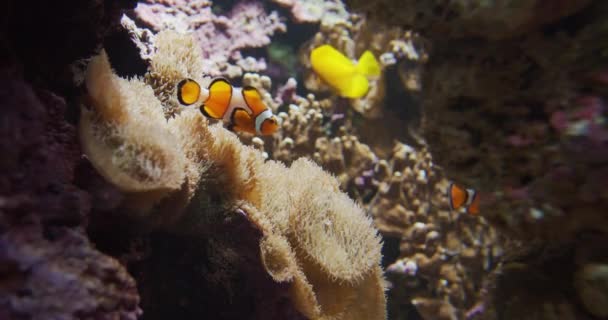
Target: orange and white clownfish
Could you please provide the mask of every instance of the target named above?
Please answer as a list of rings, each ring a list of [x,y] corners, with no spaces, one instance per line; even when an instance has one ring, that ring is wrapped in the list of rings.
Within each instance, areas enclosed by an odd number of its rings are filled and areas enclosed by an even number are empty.
[[[465,206],[467,213],[473,215],[477,215],[479,212],[479,197],[476,191],[472,189],[467,189],[455,183],[451,183],[448,188],[447,194],[449,201],[451,210],[455,210]]]
[[[246,132],[259,135],[271,135],[278,129],[279,125],[277,117],[272,112],[270,108],[265,105],[260,94],[257,89],[247,86],[242,88],[234,87],[225,78],[216,78],[209,84],[207,95],[200,107],[201,112],[206,116],[213,119],[221,119],[228,124],[228,129],[238,131]],[[199,101],[204,95],[203,90],[195,80],[189,79],[184,79],[177,84],[177,97],[179,102],[184,105],[191,105]]]

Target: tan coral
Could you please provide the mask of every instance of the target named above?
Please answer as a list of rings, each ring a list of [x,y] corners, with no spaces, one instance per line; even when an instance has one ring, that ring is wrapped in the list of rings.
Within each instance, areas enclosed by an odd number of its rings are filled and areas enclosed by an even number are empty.
[[[185,160],[174,135],[167,134],[167,124],[163,114],[161,105],[151,88],[138,79],[125,80],[112,73],[106,54],[102,54],[92,59],[87,72],[86,79],[92,110],[83,109],[81,114],[80,136],[85,153],[103,176],[124,191],[136,192],[166,190],[174,190],[180,188],[184,178]]]
[[[145,76],[146,82],[153,88],[156,95],[161,102],[165,113],[171,115],[180,111],[183,107],[178,101],[174,89],[178,82],[187,78],[195,80],[205,89],[210,82],[211,78],[205,78],[201,56],[201,49],[196,42],[191,36],[171,30],[165,30],[158,33],[155,38],[156,53],[151,56],[149,71]]]
[[[169,101],[173,95],[171,83],[182,77],[198,77],[196,68],[173,67],[168,61],[180,65],[190,60],[176,57],[181,56],[179,46],[160,46],[152,58],[156,82],[150,83],[156,90],[139,79],[125,80],[113,74],[104,54],[94,58],[89,70],[96,80],[87,81],[90,111],[84,110],[80,127],[83,147],[91,161],[108,180],[127,191],[127,200],[148,204],[139,210],[149,218],[157,220],[156,227],[194,234],[207,223],[221,220],[236,209],[244,211],[248,219],[262,234],[260,245],[261,263],[276,282],[289,282],[292,301],[301,313],[312,319],[386,319],[384,283],[380,266],[380,241],[370,218],[339,189],[339,182],[309,160],[296,160],[289,168],[280,163],[264,160],[261,152],[240,142],[236,135],[222,127],[221,123],[212,125],[194,108],[174,109]],[[157,170],[142,178],[137,173],[150,168]],[[113,160],[120,156],[131,165],[125,167]],[[166,193],[152,193],[156,188],[167,188]],[[164,40],[157,38],[157,44]],[[140,158],[147,160],[140,164]]]
[[[389,169],[393,178],[385,178],[385,188],[381,188],[369,208],[381,232],[400,238],[400,258],[388,268],[391,281],[401,281],[405,278],[410,280],[404,283],[412,283],[412,279],[420,279],[431,283],[432,290],[415,286],[408,287],[407,296],[425,319],[463,319],[466,310],[472,307],[482,298],[478,290],[493,261],[501,254],[501,248],[496,231],[482,218],[469,216],[462,212],[450,211],[445,192],[449,183],[444,177],[440,169],[433,166],[430,154],[425,150],[416,150],[404,144],[397,144],[394,149]],[[394,203],[407,203],[407,209],[400,206]]]

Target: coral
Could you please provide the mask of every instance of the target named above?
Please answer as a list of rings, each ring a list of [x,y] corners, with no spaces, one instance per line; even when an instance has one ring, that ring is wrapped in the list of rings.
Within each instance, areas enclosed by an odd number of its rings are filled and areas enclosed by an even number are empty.
[[[276,32],[285,31],[285,27],[275,11],[267,15],[260,3],[243,1],[238,3],[225,15],[217,15],[213,13],[210,1],[205,0],[191,1],[176,1],[170,2],[151,0],[139,3],[135,10],[136,16],[157,31],[172,29],[182,33],[193,32],[196,42],[200,48],[203,58],[200,62],[206,74],[214,76],[224,75],[231,78],[241,76],[243,71],[248,72],[263,71],[267,66],[263,59],[242,56],[241,50],[248,48],[256,48],[270,44],[270,37]]]
[[[5,275],[8,280],[11,293],[0,296],[0,304],[7,313],[21,316],[28,315],[34,319],[98,317],[135,319],[142,313],[138,308],[139,297],[133,279],[116,260],[97,251],[80,231],[63,228],[55,228],[46,232],[51,232],[53,240],[45,239],[39,226],[14,227],[0,238],[1,258]]]
[[[578,14],[585,21],[569,34],[559,31],[569,23],[576,23],[577,19],[572,18],[555,27],[556,31],[543,34],[533,32],[515,45],[512,41],[471,43],[457,40],[447,43],[437,40],[427,68],[423,87],[433,94],[425,101],[424,127],[425,135],[436,162],[440,164],[451,178],[487,193],[485,207],[489,218],[497,225],[520,237],[542,237],[546,239],[568,239],[587,228],[603,230],[606,219],[602,209],[606,204],[601,195],[603,191],[594,181],[604,174],[605,150],[604,104],[605,96],[601,83],[586,79],[599,72],[594,70],[608,62],[603,56],[592,57],[592,53],[606,46],[600,40],[605,34],[601,12],[605,12],[608,8],[599,3]],[[578,186],[586,186],[577,192]]]
[[[407,299],[413,304],[424,319],[432,319],[439,315],[441,319],[463,319],[466,310],[473,307],[481,298],[479,291],[485,276],[502,253],[500,242],[495,231],[485,220],[469,216],[460,212],[450,211],[445,194],[448,182],[441,171],[437,168],[433,167],[430,154],[423,149],[417,151],[407,145],[397,144],[389,163],[377,164],[375,177],[386,177],[378,182],[379,186],[375,196],[369,203],[368,207],[375,219],[376,225],[385,236],[400,239],[399,259],[392,263],[387,269],[389,279],[398,289],[393,291],[392,299],[400,300]],[[391,310],[395,311],[398,305],[393,305]]]
[[[416,111],[420,89],[420,72],[427,58],[425,44],[417,34],[397,28],[385,28],[359,15],[352,14],[346,23],[322,26],[312,39],[300,48],[300,62],[308,69],[304,74],[303,84],[306,88],[325,100],[327,104],[335,106],[330,112],[339,116],[345,115],[345,121],[350,121],[360,140],[365,142],[380,156],[387,157],[390,153],[395,138],[401,141],[413,140],[408,136],[418,127]],[[366,96],[360,99],[342,99],[333,94],[327,85],[311,70],[309,56],[313,49],[324,44],[331,45],[351,59],[356,60],[364,51],[369,50],[380,60],[382,68],[382,76],[370,80],[370,88]],[[407,90],[402,93],[400,83],[405,83]],[[352,116],[348,114],[353,111],[358,114]]]
[[[135,283],[122,264],[97,248],[88,238],[87,231],[92,204],[90,195],[76,185],[75,170],[83,159],[78,143],[77,133],[73,125],[76,111],[78,90],[73,82],[79,60],[92,54],[103,38],[113,31],[122,10],[135,5],[132,1],[113,2],[105,1],[69,1],[35,4],[18,1],[5,1],[2,6],[0,30],[2,47],[2,60],[0,64],[0,106],[0,145],[3,150],[0,162],[0,296],[0,319],[136,319],[140,316],[139,297]]]
[[[298,23],[319,23],[323,26],[330,26],[349,23],[349,17],[350,15],[341,1],[335,0],[307,0],[303,1],[291,0],[272,0],[282,6],[290,9],[295,22]]]
[[[172,135],[168,135],[159,128],[167,129],[162,107],[153,90],[142,81],[137,79],[127,80],[120,78],[112,73],[106,56],[103,52],[99,57],[93,59],[89,64],[86,80],[92,107],[103,106],[108,107],[91,110],[82,109],[81,117],[80,136],[84,150],[101,174],[122,190],[136,192],[179,189],[184,178],[184,158],[172,156],[179,153],[177,146],[177,139]],[[124,105],[131,105],[129,110]]]
[[[157,49],[150,64],[150,74],[156,73],[150,87],[139,78],[124,80],[112,73],[106,57],[103,53],[92,59],[87,72],[90,110],[83,110],[80,125],[83,148],[93,164],[107,180],[126,192],[125,207],[138,209],[139,215],[157,228],[192,237],[211,237],[217,249],[230,242],[224,235],[214,235],[214,228],[244,215],[252,228],[258,230],[261,258],[267,272],[276,282],[289,284],[289,295],[295,308],[308,318],[363,319],[385,319],[385,302],[382,272],[379,266],[380,243],[371,221],[347,196],[339,191],[339,182],[308,160],[296,160],[288,168],[275,161],[263,161],[262,153],[241,143],[236,135],[223,128],[221,123],[211,125],[194,106],[174,113],[171,107],[163,106],[162,100],[168,101],[173,86],[167,85],[177,75],[197,79],[198,68],[183,69],[179,64],[190,59],[184,55],[197,55],[198,51],[178,46],[164,45],[162,41],[175,41],[180,36],[166,37],[161,33],[156,38]],[[233,258],[217,252],[216,258],[239,261],[238,251]],[[178,61],[173,69],[168,61]],[[143,141],[145,134],[155,138]],[[177,43],[191,43],[184,39]],[[268,81],[260,78],[261,85]]]
[[[297,84],[291,80],[280,91],[281,104],[291,104],[288,112],[279,114],[283,121],[282,130],[271,140],[257,140],[251,142],[258,148],[265,151],[270,159],[280,159],[289,163],[300,155],[307,155],[321,166],[336,176],[340,182],[340,188],[347,191],[374,219],[375,224],[387,241],[400,241],[397,255],[385,261],[390,265],[387,270],[392,286],[389,296],[389,315],[395,316],[415,310],[431,319],[439,312],[446,315],[447,319],[463,318],[468,310],[479,304],[483,299],[478,291],[487,275],[502,254],[501,242],[495,230],[483,219],[467,216],[460,212],[450,212],[445,193],[448,183],[442,171],[433,165],[430,153],[424,149],[418,150],[398,142],[387,157],[380,157],[354,135],[347,132],[353,129],[347,117],[336,119],[335,111],[328,99],[318,100],[310,94],[305,98],[295,95],[288,89]],[[404,305],[409,311],[399,311]]]
[[[431,50],[421,75],[422,130],[434,162],[443,167],[446,177],[480,191],[482,215],[507,238],[521,242],[530,248],[510,244],[505,247],[505,263],[497,269],[484,286],[488,297],[468,311],[470,316],[483,319],[506,318],[528,319],[585,318],[581,305],[591,314],[602,312],[592,300],[603,298],[602,285],[585,285],[583,278],[601,277],[596,266],[604,264],[603,249],[591,245],[589,250],[595,259],[579,261],[580,239],[596,235],[603,240],[607,230],[605,186],[600,183],[606,176],[606,91],[605,72],[608,61],[605,50],[607,4],[601,1],[494,1],[404,2],[384,1],[371,5],[350,1],[355,6],[369,12],[372,20],[408,27],[428,40]],[[406,260],[402,269],[413,270]]]
[[[411,20],[414,30],[427,35],[433,49],[422,76],[423,126],[424,135],[435,160],[451,179],[485,193],[483,206],[491,222],[518,237],[536,237],[568,239],[587,228],[604,230],[605,215],[592,209],[605,207],[601,189],[595,182],[605,171],[600,164],[605,158],[604,99],[603,83],[597,77],[608,60],[591,53],[604,50],[605,27],[601,18],[607,7],[599,2],[586,7],[590,1],[577,3],[555,2],[555,10],[539,14],[539,10],[550,4],[540,1],[526,1],[510,10],[503,10],[502,4],[489,2],[484,9],[464,6],[460,10],[473,10],[465,16],[484,18],[471,20],[466,23],[497,24],[486,27],[478,26],[474,29],[484,32],[484,39],[462,38],[480,35],[468,28],[449,28],[463,34],[433,30],[423,21]],[[507,27],[495,21],[503,18],[493,10],[501,10],[514,24]],[[464,23],[459,14],[450,23]],[[525,35],[515,39],[510,38],[525,31]],[[409,15],[413,11],[401,12],[395,13]],[[580,185],[586,186],[579,191],[574,190]],[[572,18],[562,18],[577,13]]]
[[[141,312],[138,307],[139,297],[133,280],[116,260],[98,251],[87,238],[83,230],[89,209],[88,196],[73,185],[74,167],[80,156],[74,127],[65,122],[66,101],[46,90],[35,90],[16,76],[3,70],[0,82],[8,91],[0,96],[3,105],[9,106],[2,111],[2,118],[8,120],[0,126],[3,138],[0,143],[7,150],[0,165],[0,230],[0,262],[3,278],[0,302],[3,317],[10,318],[27,316],[36,319],[56,318],[73,319],[84,317],[121,317],[127,319],[136,319]],[[10,92],[20,92],[16,96]]]
[[[386,24],[419,30],[434,37],[444,37],[453,38],[477,36],[493,39],[499,39],[517,36],[575,13],[589,4],[590,0],[572,2],[568,1],[537,0],[515,1],[465,1],[461,0],[445,2],[441,1],[410,1],[388,0],[376,1],[371,4],[365,1],[355,0],[346,0],[347,4],[356,10],[361,10],[367,14],[369,18]]]

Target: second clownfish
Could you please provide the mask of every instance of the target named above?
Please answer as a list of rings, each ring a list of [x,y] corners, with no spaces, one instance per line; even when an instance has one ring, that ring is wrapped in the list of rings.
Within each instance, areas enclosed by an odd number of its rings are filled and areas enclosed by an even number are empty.
[[[238,131],[246,132],[259,135],[270,135],[277,131],[279,126],[277,118],[272,112],[270,108],[265,105],[260,94],[257,89],[247,86],[242,88],[234,87],[225,79],[221,78],[217,78],[212,81],[208,88],[208,93],[200,107],[201,112],[206,116],[213,119],[220,119],[228,124],[228,129]],[[180,103],[184,105],[191,105],[198,102],[204,95],[203,90],[197,82],[191,79],[184,79],[177,84],[177,97]]]
[[[472,189],[467,189],[461,186],[452,182],[448,188],[448,197],[451,209],[455,210],[465,206],[467,213],[474,215],[477,215],[479,212],[479,198],[476,191]]]

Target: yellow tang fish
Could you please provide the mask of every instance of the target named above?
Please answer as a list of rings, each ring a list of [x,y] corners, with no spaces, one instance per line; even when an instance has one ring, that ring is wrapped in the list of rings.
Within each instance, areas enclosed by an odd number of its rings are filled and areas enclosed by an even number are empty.
[[[374,55],[369,51],[364,52],[356,64],[347,57],[330,45],[322,45],[312,50],[310,57],[311,64],[313,69],[320,77],[324,81],[336,90],[340,96],[348,98],[359,98],[367,94],[369,87],[368,77],[380,76],[380,67]]]
[[[232,130],[246,132],[253,134],[264,135],[270,135],[277,131],[279,126],[277,118],[272,112],[270,108],[265,105],[260,94],[257,89],[247,86],[242,88],[234,87],[225,78],[216,78],[211,83],[206,91],[207,96],[202,103],[200,107],[202,113],[209,118],[217,119],[221,119],[228,124],[228,128]],[[199,101],[205,94],[200,86],[195,80],[189,79],[184,79],[177,84],[177,97],[180,103],[184,105],[191,105]]]

